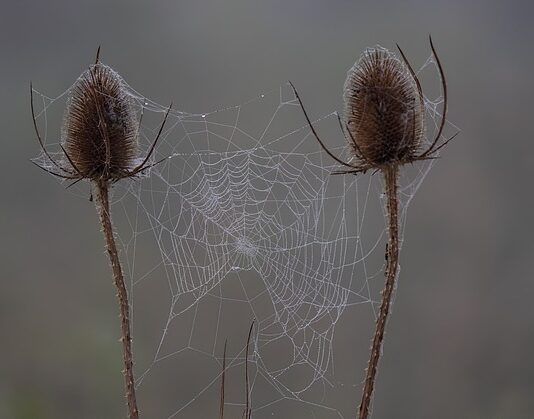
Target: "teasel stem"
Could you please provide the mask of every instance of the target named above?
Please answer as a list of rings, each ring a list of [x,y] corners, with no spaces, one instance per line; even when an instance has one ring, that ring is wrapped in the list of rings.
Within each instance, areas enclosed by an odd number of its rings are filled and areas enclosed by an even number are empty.
[[[388,241],[386,249],[385,287],[382,292],[382,300],[376,324],[375,332],[372,341],[371,349],[361,401],[359,408],[359,419],[367,419],[369,412],[380,357],[387,319],[390,310],[392,298],[395,286],[395,281],[398,269],[399,243],[398,214],[398,165],[391,164],[382,169],[385,183],[387,217],[388,221]]]
[[[131,340],[129,309],[127,290],[125,286],[123,274],[115,240],[111,220],[109,201],[109,182],[102,180],[96,182],[96,205],[105,239],[108,256],[110,260],[119,303],[121,326],[121,339],[123,351],[123,358],[124,368],[123,372],[128,409],[130,419],[139,419],[139,412],[137,407],[133,369],[133,359],[131,345]]]

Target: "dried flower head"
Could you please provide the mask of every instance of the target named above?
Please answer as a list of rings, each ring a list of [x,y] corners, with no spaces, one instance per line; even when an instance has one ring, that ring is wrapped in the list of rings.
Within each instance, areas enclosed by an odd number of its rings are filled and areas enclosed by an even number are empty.
[[[424,130],[424,106],[415,81],[406,65],[385,48],[377,47],[365,51],[358,62],[349,70],[344,88],[344,115],[347,127],[354,142],[350,141],[355,156],[377,167],[394,162],[403,162],[411,160],[418,153]]]
[[[97,182],[114,182],[127,177],[131,177],[155,165],[147,164],[153,152],[161,134],[169,112],[170,106],[156,136],[145,158],[138,158],[138,141],[139,123],[136,119],[134,101],[127,89],[126,84],[120,75],[108,66],[99,62],[98,51],[96,62],[82,74],[72,88],[64,117],[61,148],[65,157],[63,162],[56,161],[45,148],[37,127],[33,105],[33,90],[30,84],[32,118],[38,141],[48,162],[47,166],[38,166],[55,176],[76,181],[86,179]]]
[[[74,167],[86,178],[95,179],[118,179],[135,167],[137,156],[137,144],[138,124],[132,98],[126,91],[122,77],[109,67],[101,63],[96,63],[83,73],[72,88],[64,119],[62,144]]]
[[[430,44],[441,78],[444,104],[440,122],[435,136],[426,150],[422,150],[425,128],[424,113],[425,115],[424,98],[419,79],[398,45],[402,61],[392,53],[381,47],[366,50],[358,62],[349,70],[344,89],[344,123],[338,115],[340,125],[354,157],[351,161],[345,162],[331,152],[319,137],[309,118],[298,93],[292,84],[295,95],[302,109],[311,131],[326,153],[339,163],[347,168],[334,174],[356,174],[370,169],[381,170],[389,166],[397,166],[416,161],[435,158],[437,152],[453,139],[455,135],[438,145],[446,121],[447,103],[447,87],[442,66],[430,37]]]

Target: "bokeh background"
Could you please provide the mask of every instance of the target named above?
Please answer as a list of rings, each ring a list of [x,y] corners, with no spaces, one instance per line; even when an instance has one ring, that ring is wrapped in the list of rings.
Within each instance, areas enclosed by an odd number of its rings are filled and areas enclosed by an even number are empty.
[[[9,419],[104,418],[124,417],[115,296],[107,277],[109,273],[94,209],[86,198],[67,191],[28,162],[39,153],[31,126],[28,80],[51,97],[64,92],[91,60],[97,45],[102,44],[105,58],[133,86],[161,104],[173,100],[176,108],[198,113],[243,102],[290,79],[299,86],[315,116],[341,108],[341,90],[347,70],[365,47],[378,43],[392,50],[398,41],[415,63],[422,65],[429,55],[427,33],[432,33],[446,71],[450,91],[449,120],[462,129],[461,135],[444,151],[410,206],[401,260],[403,272],[390,322],[374,401],[373,418],[534,418],[534,326],[532,257],[534,253],[531,191],[533,140],[531,100],[534,95],[533,71],[534,11],[529,2],[435,1],[375,2],[323,1],[62,1],[3,1],[0,18],[2,142],[0,236],[0,417]],[[337,360],[345,371],[353,371],[354,382],[359,383],[373,326],[371,318],[362,316],[359,332],[347,344],[354,347],[354,357]],[[360,388],[355,386],[352,397],[338,400],[340,410],[347,412],[358,404]],[[214,403],[196,417],[216,417],[218,407]],[[187,369],[182,378],[184,389],[194,373]],[[310,417],[295,407],[291,417]],[[169,389],[162,389],[162,403],[168,403]]]

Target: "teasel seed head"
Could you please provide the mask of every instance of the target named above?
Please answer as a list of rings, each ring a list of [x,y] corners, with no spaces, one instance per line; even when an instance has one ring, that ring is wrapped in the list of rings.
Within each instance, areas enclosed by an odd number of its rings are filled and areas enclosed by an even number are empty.
[[[144,158],[138,158],[138,137],[140,122],[136,120],[136,110],[135,101],[122,77],[109,67],[99,62],[99,47],[95,63],[80,76],[72,88],[68,101],[63,123],[61,148],[64,154],[63,161],[57,161],[46,148],[38,129],[33,100],[33,88],[30,82],[30,95],[31,111],[35,133],[45,159],[45,164],[34,163],[46,172],[63,179],[72,180],[71,186],[82,180],[92,181],[102,186],[127,178],[133,178],[167,159],[165,158],[155,162],[150,161],[159,140],[172,107],[172,103],[168,108],[155,137]]]
[[[125,83],[120,75],[108,66],[97,61],[79,77],[72,89],[64,118],[62,134],[62,145],[69,163],[80,177],[96,181],[109,181],[118,180],[134,168],[138,161],[138,124],[133,100],[127,91]]]
[[[381,168],[391,164],[402,164],[412,161],[420,150],[421,144],[424,134],[424,105],[422,95],[415,80],[407,66],[392,53],[380,46],[366,50],[348,73],[344,88],[344,117],[353,151],[358,160],[363,160],[367,166]]]
[[[306,120],[311,132],[324,151],[342,167],[332,174],[358,174],[372,170],[374,174],[379,171],[386,172],[396,171],[398,167],[408,163],[436,159],[439,151],[457,136],[459,132],[448,138],[441,139],[446,122],[448,98],[447,87],[443,67],[434,47],[431,36],[429,40],[433,58],[441,79],[442,111],[433,140],[425,138],[425,100],[420,81],[401,48],[397,45],[402,61],[384,48],[378,47],[367,49],[353,67],[349,70],[344,87],[344,117],[337,115],[341,129],[352,150],[352,159],[346,162],[330,150],[319,136],[310,119],[299,94],[293,84],[289,82]],[[423,150],[423,142],[428,143]]]

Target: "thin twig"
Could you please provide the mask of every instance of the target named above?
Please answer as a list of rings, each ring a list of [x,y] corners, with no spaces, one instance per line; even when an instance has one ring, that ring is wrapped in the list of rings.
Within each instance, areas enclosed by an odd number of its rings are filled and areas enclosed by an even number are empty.
[[[221,376],[220,398],[220,413],[219,418],[222,419],[224,418],[225,395],[225,383],[226,361],[227,339],[225,341],[223,355],[222,373]]]
[[[246,349],[245,370],[246,397],[246,407],[243,413],[243,417],[246,419],[250,419],[251,417],[252,409],[250,405],[250,390],[249,379],[248,364],[249,354],[250,342],[255,321],[252,321],[249,331],[247,341]]]

